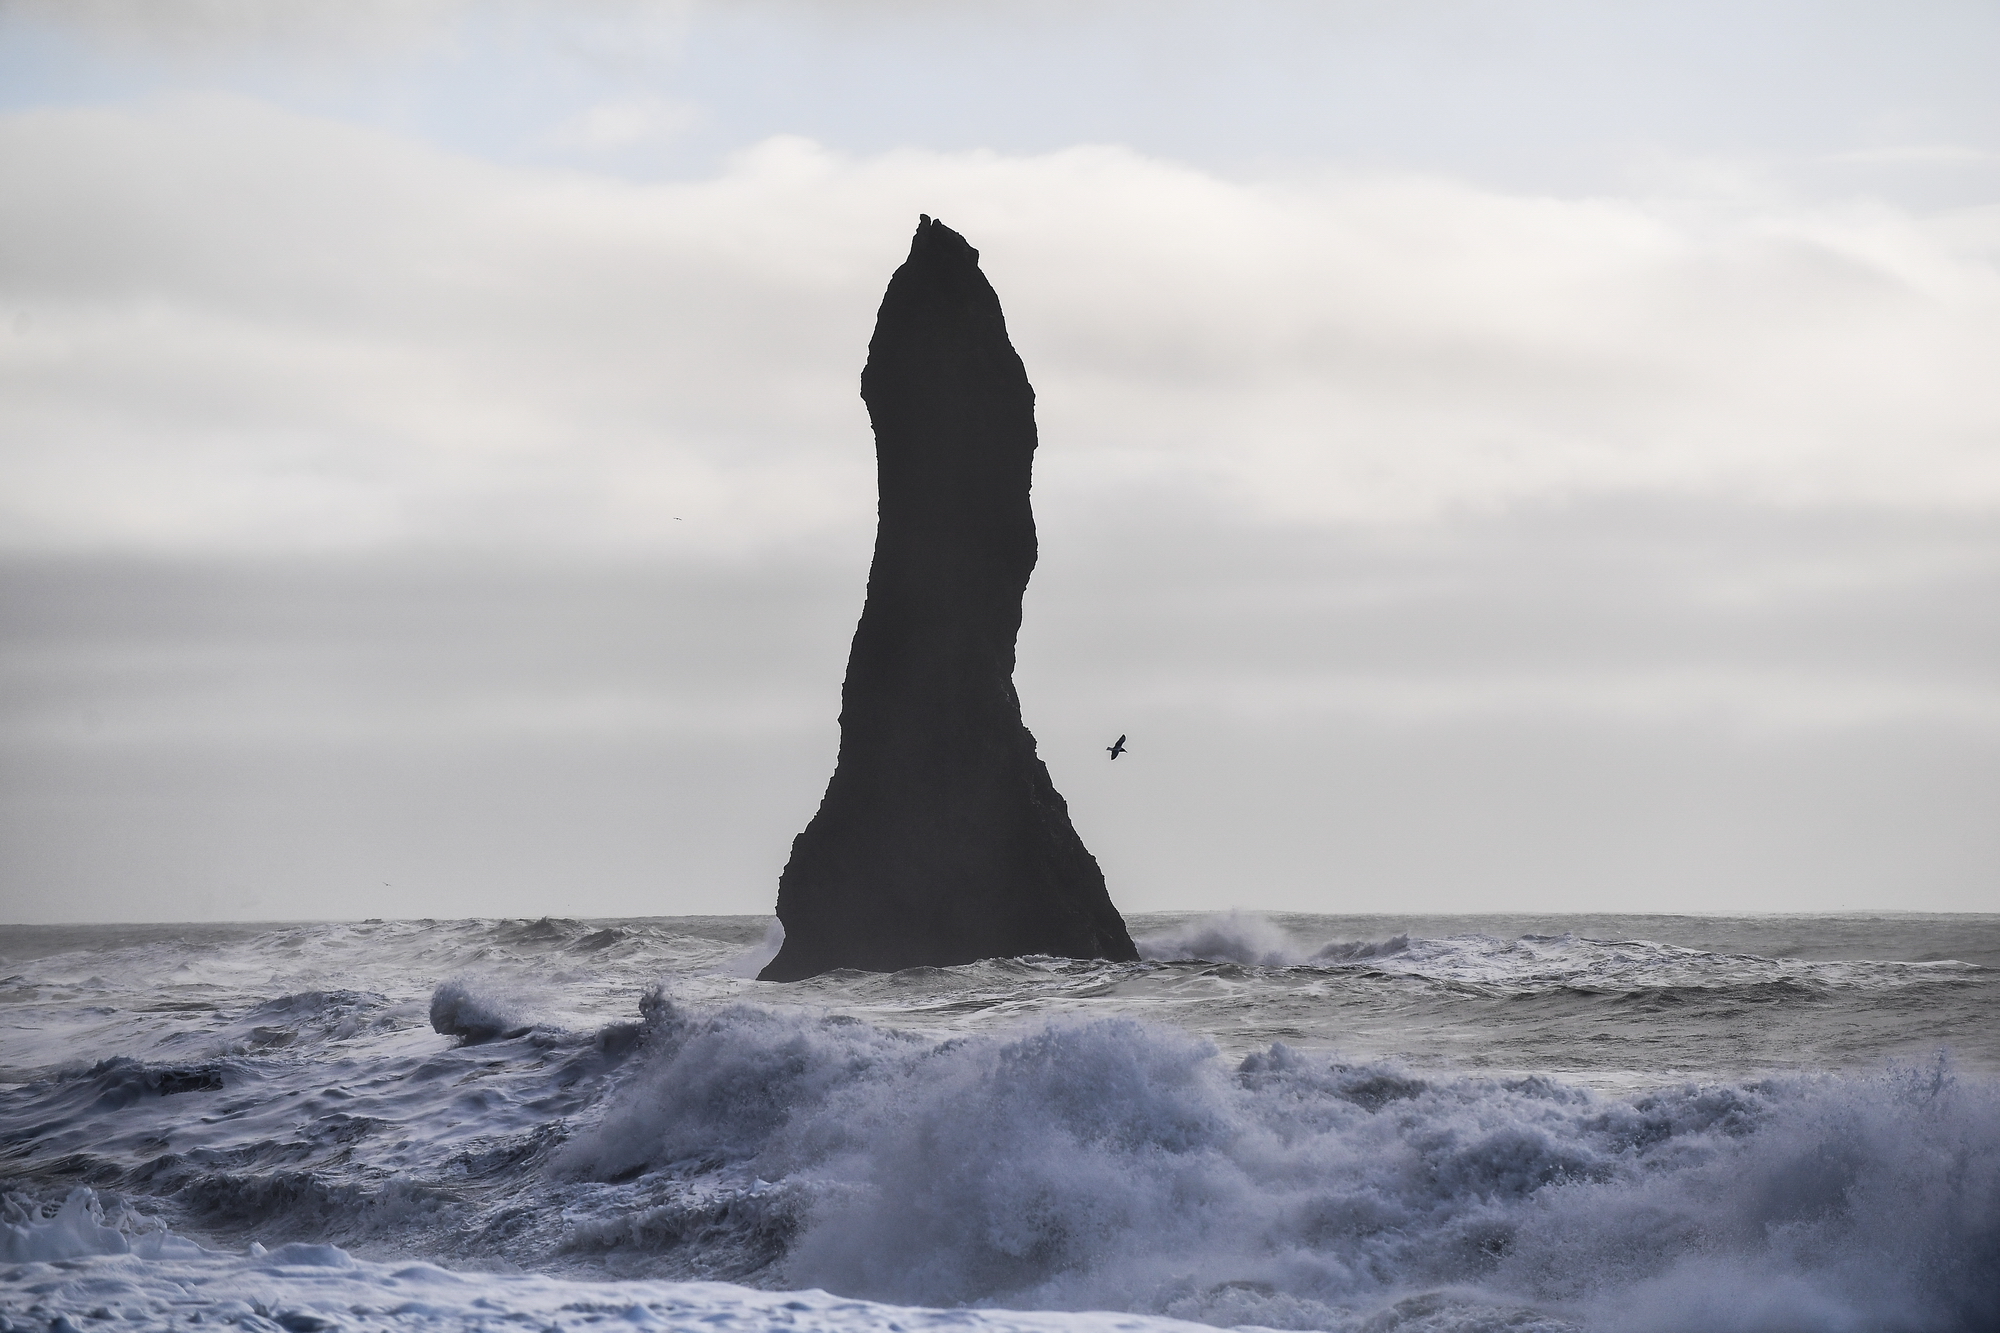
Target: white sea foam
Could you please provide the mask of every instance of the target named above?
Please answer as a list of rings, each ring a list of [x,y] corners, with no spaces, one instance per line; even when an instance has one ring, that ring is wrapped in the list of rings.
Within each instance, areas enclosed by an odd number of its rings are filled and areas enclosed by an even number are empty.
[[[723,1283],[585,1282],[528,1274],[456,1272],[421,1263],[369,1263],[327,1244],[250,1245],[244,1254],[218,1254],[161,1231],[130,1243],[122,1232],[104,1226],[95,1195],[83,1189],[54,1217],[7,1223],[0,1261],[14,1266],[0,1274],[0,1329],[33,1328],[66,1333],[110,1319],[137,1329],[205,1324],[306,1333],[361,1327],[446,1333],[518,1326],[563,1331],[611,1327],[700,1329],[705,1333],[929,1333],[1194,1333],[1183,1323],[1118,1314],[1076,1315],[1033,1312],[908,1309],[837,1297],[822,1291],[768,1292]]]
[[[630,1322],[823,1327],[1140,1327],[1153,1318],[1339,1330],[1932,1331],[2000,1328],[2000,1047],[1994,1043],[2000,927],[1929,920],[1902,937],[1873,922],[1707,924],[1684,946],[1653,939],[1640,918],[1538,930],[1237,916],[1134,925],[1155,961],[1114,965],[1038,957],[774,986],[749,979],[767,920],[457,922],[133,929],[111,946],[18,951],[0,972],[10,1071],[0,1076],[0,1150],[11,1198],[0,1240],[0,1327],[129,1312],[142,1327],[204,1311],[204,1323],[468,1328]],[[686,1277],[838,1291],[821,1296],[677,1286]],[[1964,1074],[1928,1053],[1947,1043],[1969,1053]],[[1002,1315],[1018,1306],[1130,1313]]]
[[[648,1057],[612,1111],[565,1149],[564,1168],[601,1177],[702,1169],[724,1190],[737,1227],[791,1235],[777,1272],[783,1281],[903,1303],[1130,1309],[1216,1323],[1331,1329],[1445,1292],[1493,1311],[1539,1309],[1554,1318],[1668,1330],[1967,1326],[1966,1318],[2000,1318],[2000,1091],[1937,1066],[1866,1079],[1812,1079],[1663,1090],[1628,1103],[1544,1079],[1419,1078],[1392,1066],[1346,1066],[1277,1047],[1232,1066],[1203,1041],[1127,1020],[1053,1022],[1019,1034],[933,1043],[862,1024],[744,1006],[692,1012],[656,999]],[[614,1221],[588,1241],[643,1238]]]
[[[1439,981],[1501,988],[1513,995],[1580,989],[1597,993],[1776,988],[1888,990],[1933,984],[1945,973],[1979,973],[1980,967],[1950,959],[1904,962],[1811,961],[1744,954],[1720,954],[1641,939],[1600,941],[1568,934],[1507,937],[1470,933],[1437,938],[1414,938],[1405,932],[1374,940],[1304,941],[1263,914],[1238,910],[1196,918],[1134,939],[1142,958],[1159,962],[1220,962],[1267,968],[1354,968]]]

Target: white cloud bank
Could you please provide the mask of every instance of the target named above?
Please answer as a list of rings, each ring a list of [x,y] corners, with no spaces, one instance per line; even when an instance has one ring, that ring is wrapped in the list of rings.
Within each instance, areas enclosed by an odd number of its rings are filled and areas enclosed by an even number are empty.
[[[204,96],[130,109],[40,110],[0,118],[0,530],[15,549],[324,550],[454,546],[646,551],[698,546],[750,549],[872,521],[872,453],[855,387],[875,304],[919,210],[943,217],[981,248],[1041,397],[1043,506],[1124,506],[1135,490],[1171,492],[1254,519],[1370,524],[1576,497],[1634,495],[1988,513],[2000,502],[2000,207],[1918,215],[1878,205],[1795,207],[1768,200],[1520,198],[1434,178],[1326,173],[1228,179],[1108,146],[1029,156],[903,151],[852,159],[795,138],[762,142],[712,180],[654,185],[488,164],[239,99]]]

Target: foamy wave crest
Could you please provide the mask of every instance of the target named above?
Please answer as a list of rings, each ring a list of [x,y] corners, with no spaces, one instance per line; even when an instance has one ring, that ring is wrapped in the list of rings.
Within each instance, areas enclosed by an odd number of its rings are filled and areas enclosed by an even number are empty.
[[[459,976],[440,984],[433,993],[428,1014],[432,1029],[442,1035],[462,1037],[467,1043],[478,1043],[505,1036],[518,1036],[530,1031],[533,1026],[514,997],[494,983]]]
[[[1315,950],[1301,945],[1284,929],[1260,914],[1231,910],[1135,939],[1141,958],[1151,961],[1191,961],[1232,962],[1251,966],[1276,967],[1339,963],[1403,952],[1409,946],[1409,938],[1403,934],[1381,942],[1334,942]]]
[[[147,1259],[183,1259],[200,1257],[210,1252],[155,1223],[124,1210],[108,1221],[101,1201],[93,1190],[79,1186],[51,1213],[34,1201],[18,1195],[8,1195],[0,1207],[0,1263],[58,1263],[98,1256],[132,1254]]]
[[[462,1273],[419,1263],[370,1263],[331,1245],[291,1244],[268,1249],[253,1243],[243,1255],[206,1252],[174,1262],[136,1262],[124,1257],[71,1257],[59,1265],[32,1263],[0,1273],[0,1330],[47,1329],[59,1333],[106,1326],[151,1330],[209,1327],[255,1330],[407,1330],[411,1333],[488,1333],[497,1328],[533,1328],[565,1333],[610,1329],[699,1329],[706,1333],[1057,1333],[1188,1333],[1186,1325],[1122,1315],[908,1309],[845,1299],[819,1291],[766,1292],[715,1282],[578,1281],[533,1274]]]
[[[1200,1039],[1128,1020],[1058,1021],[1015,1034],[935,1042],[846,1020],[742,1006],[695,1011],[654,996],[643,1060],[607,1115],[565,1146],[564,1170],[602,1180],[671,1176],[706,1198],[698,1213],[624,1233],[631,1243],[679,1244],[692,1227],[755,1233],[776,1259],[764,1280],[898,1303],[1129,1310],[1219,1323],[1309,1328],[1486,1326],[1702,1330],[1985,1328],[2000,1320],[2000,1090],[1938,1066],[1862,1079],[1822,1078],[1674,1089],[1620,1101],[1547,1079],[1424,1078],[1390,1065],[1349,1065],[1276,1046],[1232,1065]]]

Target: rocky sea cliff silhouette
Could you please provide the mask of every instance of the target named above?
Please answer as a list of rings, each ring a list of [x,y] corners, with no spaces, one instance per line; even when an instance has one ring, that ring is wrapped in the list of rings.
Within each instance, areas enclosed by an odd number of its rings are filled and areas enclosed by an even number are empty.
[[[760,976],[793,981],[838,968],[885,971],[1033,954],[1132,961],[1138,953],[1025,727],[1012,679],[1024,591],[1038,555],[1029,491],[1037,440],[1032,386],[1008,335],[999,301],[965,238],[926,215],[882,302],[861,383],[877,444],[879,513],[872,567],[843,687],[839,760],[818,812],[795,841],[777,896],[785,944]]]

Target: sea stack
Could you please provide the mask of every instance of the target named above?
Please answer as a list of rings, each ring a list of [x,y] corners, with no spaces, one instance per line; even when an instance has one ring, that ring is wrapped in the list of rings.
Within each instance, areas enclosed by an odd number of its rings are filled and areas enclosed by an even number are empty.
[[[843,687],[839,760],[819,810],[795,842],[777,894],[785,942],[761,978],[789,982],[839,968],[885,971],[1033,954],[1132,961],[1137,952],[1022,720],[1012,676],[1024,592],[1038,554],[1029,494],[1036,434],[1033,391],[1007,333],[999,301],[965,238],[926,215],[882,302],[860,386],[876,438],[879,504],[873,563]]]

